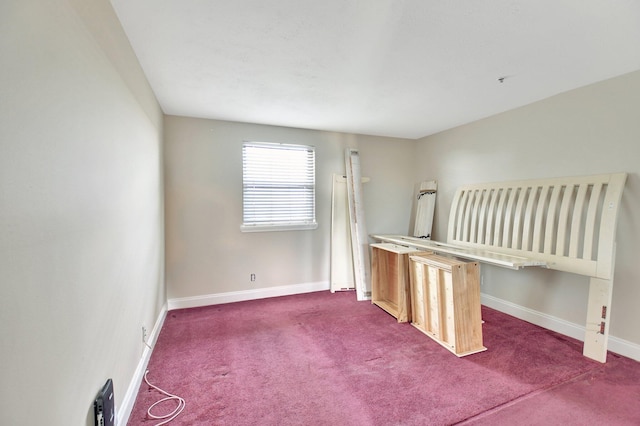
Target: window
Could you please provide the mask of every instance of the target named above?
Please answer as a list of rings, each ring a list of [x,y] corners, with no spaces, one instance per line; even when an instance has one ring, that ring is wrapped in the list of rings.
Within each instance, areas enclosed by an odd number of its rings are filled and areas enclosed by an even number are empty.
[[[318,228],[315,218],[315,149],[309,146],[271,143],[245,142],[243,146],[243,223],[241,227],[242,232],[308,229]]]

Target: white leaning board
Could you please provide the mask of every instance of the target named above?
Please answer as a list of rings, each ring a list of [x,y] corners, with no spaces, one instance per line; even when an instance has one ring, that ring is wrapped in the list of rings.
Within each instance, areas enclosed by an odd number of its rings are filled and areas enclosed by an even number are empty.
[[[414,230],[413,237],[431,239],[432,229],[436,199],[437,181],[425,181],[420,184],[417,196],[416,210]]]
[[[351,242],[353,259],[355,284],[357,300],[359,301],[371,299],[370,263],[369,254],[369,247],[364,216],[362,196],[362,189],[359,154],[358,150],[347,148],[345,152],[345,161],[347,181],[347,192],[349,203],[349,212],[351,235]]]
[[[355,290],[353,262],[351,243],[349,217],[347,187],[347,181],[346,176],[339,174],[332,174],[331,234],[330,292],[350,290]],[[369,182],[369,178],[361,178],[362,183]]]
[[[330,270],[330,292],[351,290],[355,289],[353,262],[351,243],[349,217],[348,205],[347,184],[346,176],[339,174],[332,174],[332,181],[331,230],[331,245],[330,249],[331,253]],[[362,183],[369,182],[369,178],[361,178]]]

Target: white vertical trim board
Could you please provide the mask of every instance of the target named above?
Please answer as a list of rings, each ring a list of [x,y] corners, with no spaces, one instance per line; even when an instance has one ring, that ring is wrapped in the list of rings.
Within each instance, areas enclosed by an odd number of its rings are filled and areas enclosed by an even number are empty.
[[[340,174],[332,174],[332,181],[331,225],[330,264],[330,286],[331,292],[340,291],[351,290],[355,289],[354,276],[352,247],[350,229],[349,208],[347,190],[347,177]],[[366,177],[362,177],[360,182],[367,183],[370,179]]]
[[[354,277],[357,299],[359,301],[371,299],[370,265],[368,238],[364,216],[362,194],[362,187],[359,152],[355,149],[347,148],[345,152],[345,164],[347,180],[347,191],[349,206],[349,211],[354,272]]]
[[[127,424],[137,397],[139,389],[143,379],[152,351],[153,350],[145,345],[142,356],[138,364],[125,394],[121,407],[117,407],[116,414],[117,424],[123,426]],[[168,306],[166,303],[162,309],[147,340],[148,346],[154,347],[167,314]]]
[[[329,281],[320,281],[300,284],[263,288],[232,292],[218,293],[198,296],[168,299],[168,310],[180,309],[205,306],[228,303],[291,295],[307,293],[319,291],[326,291],[330,289]]]
[[[330,288],[332,292],[355,288],[354,280],[353,261],[351,246],[350,230],[347,195],[347,177],[340,174],[332,174],[331,234],[331,240],[330,249],[331,253],[330,272]]]
[[[481,303],[488,307],[536,325],[576,339],[584,342],[585,338],[585,327],[550,315],[546,314],[485,294],[481,294]],[[640,345],[610,335],[608,342],[608,350],[612,352],[635,360],[640,362]]]

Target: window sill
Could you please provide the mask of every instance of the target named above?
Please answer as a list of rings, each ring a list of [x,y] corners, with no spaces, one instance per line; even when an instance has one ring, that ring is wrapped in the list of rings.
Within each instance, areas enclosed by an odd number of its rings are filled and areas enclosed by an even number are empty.
[[[281,231],[304,230],[312,230],[317,228],[319,224],[315,223],[303,224],[298,224],[276,225],[246,225],[244,224],[240,226],[241,232],[260,232]]]

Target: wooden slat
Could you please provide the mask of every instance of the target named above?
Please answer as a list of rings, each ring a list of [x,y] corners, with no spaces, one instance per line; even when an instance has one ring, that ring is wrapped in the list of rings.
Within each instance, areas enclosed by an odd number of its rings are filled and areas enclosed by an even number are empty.
[[[442,336],[441,311],[439,301],[441,297],[440,292],[440,277],[437,269],[427,265],[427,280],[426,293],[428,298],[426,306],[427,316],[427,326],[426,330],[437,336]]]
[[[480,244],[484,243],[486,237],[485,233],[487,218],[486,213],[487,215],[487,206],[490,198],[491,190],[481,191],[482,195],[482,203],[480,207],[480,212],[478,220],[479,221],[478,232],[478,236],[476,242]]]
[[[552,252],[555,236],[556,227],[555,220],[555,214],[561,189],[561,185],[555,185],[552,192],[550,201],[548,207],[546,211],[546,220],[544,244],[544,253],[551,254]]]
[[[616,175],[612,175],[611,179],[608,184],[603,203],[602,211],[602,215],[599,227],[598,244],[598,252],[597,256],[598,264],[597,277],[610,279],[613,275],[614,264],[615,260],[615,238],[618,214],[617,214],[622,194],[624,183],[626,180],[626,176]]]
[[[493,246],[498,246],[502,245],[502,225],[504,213],[504,204],[507,197],[508,188],[501,188],[499,199],[497,207],[496,214],[494,229]]]
[[[412,324],[422,330],[426,330],[425,297],[425,288],[424,269],[421,264],[414,267],[413,265],[409,268],[410,282],[411,301],[412,319]]]
[[[475,191],[468,191],[468,196],[465,207],[464,211],[463,230],[462,239],[465,241],[469,241],[470,232],[472,215],[473,205],[474,203]]]
[[[529,187],[520,187],[518,193],[519,191],[518,200],[516,206],[514,217],[513,230],[512,232],[513,236],[512,240],[511,247],[515,249],[519,249],[521,248],[523,221],[523,210],[524,202],[528,195]]]
[[[466,210],[466,202],[467,204],[469,194],[466,190],[462,195],[460,201],[457,205],[457,212],[458,216],[456,219],[456,233],[457,239],[461,240],[463,239],[464,217],[464,213]]]
[[[458,188],[452,204],[459,207],[450,213],[450,218],[455,218],[456,224],[449,223],[449,245],[436,244],[436,251],[511,268],[517,268],[537,263],[555,269],[591,276],[597,272],[604,277],[612,267],[611,256],[601,256],[595,242],[610,254],[616,232],[609,232],[607,238],[602,239],[598,236],[602,228],[601,213],[607,213],[604,222],[608,223],[607,229],[613,229],[610,224],[617,215],[619,199],[627,174],[615,174],[468,185]],[[618,195],[612,197],[613,207],[609,210],[595,204],[595,200],[602,200],[606,195],[604,189],[610,180]],[[475,239],[470,230],[475,222]],[[505,227],[512,240],[508,245],[509,235],[504,235]],[[586,200],[581,204],[580,200],[584,191]],[[582,253],[591,254],[583,259]],[[470,195],[472,191],[476,191],[474,197]],[[465,237],[465,223],[468,230]]]
[[[524,220],[522,232],[522,244],[520,248],[527,251],[531,250],[531,236],[533,216],[533,211],[538,193],[538,187],[531,187],[528,192],[528,196],[527,203],[524,215]]]
[[[577,258],[581,239],[584,234],[582,227],[582,221],[585,198],[589,184],[581,184],[578,189],[578,190],[573,211],[570,235],[569,249],[568,256],[572,258]]]
[[[481,191],[473,191],[472,204],[471,208],[470,231],[468,241],[477,242],[477,226],[479,213],[478,212],[481,202],[480,203]]]
[[[542,239],[543,234],[542,230],[544,218],[544,214],[549,190],[549,186],[544,185],[541,189],[539,197],[534,221],[533,240],[531,251],[536,253],[541,251],[543,242]]]
[[[347,181],[347,192],[349,203],[349,207],[351,238],[353,256],[355,285],[356,290],[357,300],[370,300],[371,296],[370,267],[369,248],[364,217],[362,194],[362,181],[360,169],[360,165],[359,152],[354,149],[347,148],[345,152],[345,161]]]
[[[511,242],[513,237],[512,228],[511,228],[513,220],[513,208],[515,201],[518,197],[519,191],[519,187],[510,187],[509,190],[507,207],[504,213],[504,222],[503,229],[502,242],[501,246],[505,248],[511,248]]]
[[[442,340],[448,344],[452,351],[456,351],[456,317],[454,307],[454,294],[452,273],[442,270],[438,270],[440,292],[441,317]]]
[[[495,220],[496,210],[496,201],[497,203],[499,189],[491,189],[491,199],[487,213],[486,217],[487,222],[485,232],[485,238],[484,242],[489,245],[493,245],[494,241],[492,237],[496,219]]]
[[[458,189],[454,195],[454,196],[450,210],[448,224],[448,238],[453,239],[458,239],[457,235],[457,231],[456,227],[458,223],[459,207],[462,196],[462,190]]]
[[[574,185],[566,185],[564,191],[559,213],[555,255],[564,256],[565,254],[566,237],[567,233],[568,217],[574,190]]]
[[[381,241],[413,247],[417,250],[424,250],[453,255],[460,258],[468,259],[512,269],[518,269],[531,266],[549,266],[547,261],[540,259],[535,259],[488,250],[475,249],[454,244],[450,244],[429,240],[412,237],[397,235],[371,235],[372,238]]]
[[[594,184],[590,194],[588,207],[585,224],[585,233],[583,245],[583,252],[582,259],[592,259],[592,254],[594,242],[594,238],[596,217],[599,205],[600,196],[602,188],[602,182]]]

